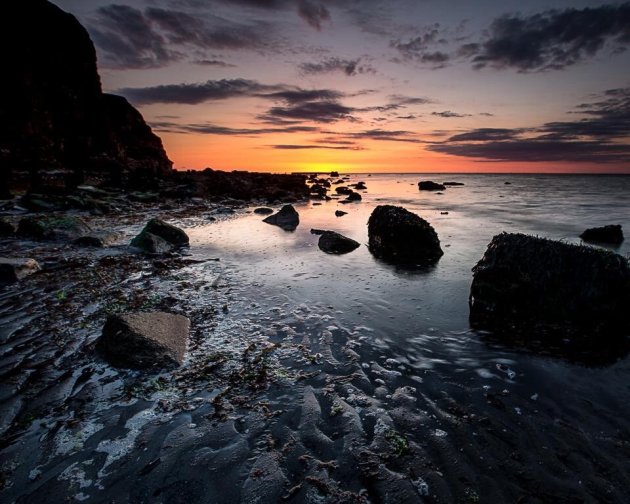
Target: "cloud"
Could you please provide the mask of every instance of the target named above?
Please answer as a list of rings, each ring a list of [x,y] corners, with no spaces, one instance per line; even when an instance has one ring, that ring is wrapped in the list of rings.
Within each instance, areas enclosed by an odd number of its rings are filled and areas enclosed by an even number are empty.
[[[312,145],[290,144],[278,144],[269,146],[275,149],[286,150],[294,150],[317,149],[342,150],[361,150],[361,148],[357,147],[330,145]]]
[[[105,64],[115,68],[155,68],[165,66],[175,61],[185,59],[191,48],[202,52],[209,49],[262,51],[275,48],[276,40],[268,23],[256,22],[247,23],[231,21],[200,10],[197,16],[183,11],[153,7],[149,7],[142,11],[133,7],[113,4],[97,9],[93,20],[88,24],[88,28]]]
[[[514,68],[522,72],[554,70],[559,70],[593,56],[607,45],[626,46],[630,43],[630,2],[617,5],[604,5],[579,9],[552,10],[526,17],[518,15],[505,15],[494,20],[488,30],[488,37],[478,44],[468,44],[460,48],[460,53],[471,57],[475,68],[483,68],[487,66],[500,69]]]
[[[282,107],[281,106],[271,107],[264,115],[265,118],[272,117],[284,119],[295,119],[297,120],[330,123],[345,119],[353,120],[351,115],[356,109],[345,106],[338,102],[334,101],[311,101]]]
[[[448,43],[443,34],[443,29],[437,23],[425,29],[420,35],[419,35],[404,42],[400,40],[391,40],[390,46],[398,51],[404,61],[415,61],[419,63],[431,65],[434,68],[443,68],[451,60],[451,56],[446,52],[433,49],[437,45],[444,45]]]
[[[417,139],[414,132],[402,130],[369,129],[361,131],[349,133],[338,133],[331,131],[323,131],[322,133],[333,135],[328,138],[335,138],[339,141],[347,140],[352,141],[366,139],[380,141],[408,142],[411,143],[421,143],[420,139]],[[328,143],[332,143],[332,141],[328,139]]]
[[[156,131],[176,133],[193,133],[213,135],[242,136],[252,136],[281,133],[311,133],[320,131],[316,127],[302,126],[290,126],[279,128],[262,127],[254,128],[235,128],[216,125],[211,123],[199,124],[184,124],[168,122],[155,122],[151,125]]]
[[[141,88],[123,88],[115,91],[127,98],[136,105],[144,105],[158,103],[197,104],[205,102],[245,96],[259,96],[266,93],[286,92],[286,85],[265,85],[253,80],[239,79],[223,79],[221,80],[210,80],[205,83],[195,84],[178,84]]]
[[[593,102],[581,104],[572,112],[586,117],[572,121],[552,122],[546,123],[536,128],[483,128],[453,135],[445,141],[430,145],[427,150],[458,156],[482,159],[488,161],[520,161],[541,162],[545,161],[588,162],[608,163],[613,162],[630,162],[630,88],[620,88],[606,91]]]
[[[334,57],[330,57],[318,63],[302,63],[299,66],[301,72],[308,75],[313,74],[321,74],[337,72],[341,72],[348,76],[355,76],[359,74],[375,74],[376,70],[369,64],[360,64],[362,58],[350,59],[345,59]]]
[[[284,101],[290,104],[297,104],[317,100],[334,101],[346,95],[338,91],[327,89],[316,89],[308,90],[297,88],[293,88],[289,89],[287,85],[282,90],[271,92],[264,95],[264,97],[271,99]]]
[[[303,19],[312,27],[319,31],[321,30],[322,22],[326,21],[330,21],[330,13],[324,5],[314,3],[309,0],[300,0],[298,4],[298,14]]]
[[[411,97],[403,95],[397,94],[393,94],[388,96],[390,103],[400,106],[415,105],[419,105],[430,104],[434,102],[430,99],[425,97]]]
[[[202,66],[213,66],[225,68],[232,68],[236,67],[236,65],[225,62],[221,60],[215,60],[203,59],[201,60],[197,60],[193,61],[194,64]]]
[[[104,60],[107,65],[124,68],[146,68],[163,66],[180,58],[181,54],[170,49],[164,37],[155,31],[151,23],[140,10],[125,5],[109,5],[98,9],[96,23],[89,25],[91,35],[96,45],[104,55]]]
[[[472,115],[470,114],[464,114],[453,112],[449,110],[445,111],[439,112],[432,112],[431,115],[436,116],[438,116],[444,118],[458,118],[469,117]]]

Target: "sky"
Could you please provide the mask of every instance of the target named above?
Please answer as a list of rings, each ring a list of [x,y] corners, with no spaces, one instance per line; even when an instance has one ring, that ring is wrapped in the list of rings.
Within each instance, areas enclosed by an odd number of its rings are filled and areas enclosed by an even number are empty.
[[[55,4],[78,17],[94,41],[104,91],[123,95],[138,108],[161,139],[176,168],[286,172],[305,171],[379,172],[568,172],[630,173],[630,2],[475,0],[116,0],[53,0]]]

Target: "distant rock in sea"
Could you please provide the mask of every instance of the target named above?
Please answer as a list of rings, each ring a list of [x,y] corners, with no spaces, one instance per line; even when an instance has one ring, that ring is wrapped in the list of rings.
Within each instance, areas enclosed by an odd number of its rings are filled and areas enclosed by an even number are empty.
[[[608,251],[554,241],[527,235],[502,233],[492,239],[483,257],[473,269],[473,278],[470,294],[470,320],[473,327],[497,331],[509,338],[524,335],[525,339],[544,338],[554,335],[564,339],[576,335],[597,345],[604,345],[614,340],[621,341],[630,329],[628,310],[630,303],[630,267],[626,258]]]
[[[451,181],[446,181],[448,182],[443,182],[442,185],[447,186],[464,186],[465,184],[461,182]]]
[[[441,191],[446,189],[445,185],[441,184],[431,181],[420,181],[418,184],[419,190],[434,191]]]
[[[267,223],[278,226],[287,231],[294,231],[299,224],[299,214],[292,205],[286,205],[281,208],[281,210],[275,214],[269,216],[262,221]]]
[[[0,43],[4,47],[3,76],[0,83],[0,186],[5,190],[16,183],[27,184],[33,189],[49,184],[75,187],[88,177],[126,185],[140,183],[145,186],[154,179],[167,176],[172,171],[172,163],[168,158],[159,139],[145,122],[139,112],[122,97],[103,93],[97,69],[95,48],[87,32],[74,17],[46,0],[3,2],[0,20]],[[16,39],[16,29],[22,34]]]
[[[624,237],[621,225],[605,225],[607,226],[586,229],[579,237],[586,242],[619,245],[624,241]]]
[[[433,227],[425,220],[402,207],[387,205],[379,205],[373,211],[368,222],[369,250],[376,257],[392,263],[411,266],[432,264],[438,260],[443,254],[438,236]]]

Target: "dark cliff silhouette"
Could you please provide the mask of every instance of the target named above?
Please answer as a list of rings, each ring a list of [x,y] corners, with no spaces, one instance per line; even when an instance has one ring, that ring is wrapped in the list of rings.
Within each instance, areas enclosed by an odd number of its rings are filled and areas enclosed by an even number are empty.
[[[56,183],[71,188],[88,177],[114,184],[146,183],[167,176],[172,170],[172,163],[168,158],[160,140],[144,121],[140,113],[123,98],[102,93],[94,46],[87,32],[76,18],[45,0],[22,0],[3,3],[0,18],[0,51],[4,74],[0,82],[0,192],[7,192],[10,186],[23,185],[37,191],[50,182],[56,172]]]

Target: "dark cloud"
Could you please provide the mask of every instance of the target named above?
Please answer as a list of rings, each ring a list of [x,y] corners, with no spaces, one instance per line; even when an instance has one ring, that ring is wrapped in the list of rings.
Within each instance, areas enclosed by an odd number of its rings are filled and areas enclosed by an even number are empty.
[[[393,104],[401,106],[412,105],[421,105],[433,103],[431,99],[424,97],[411,97],[403,95],[397,94],[393,94],[388,97],[389,101]]]
[[[579,105],[574,112],[587,116],[574,121],[554,122],[546,123],[537,128],[510,129],[496,128],[477,129],[451,136],[448,140],[428,146],[429,150],[442,153],[491,161],[537,161],[596,162],[600,163],[619,162],[630,163],[630,88],[608,90],[594,102]]]
[[[125,5],[109,5],[98,9],[96,13],[96,23],[90,25],[90,33],[97,47],[103,52],[105,65],[126,68],[146,68],[163,66],[180,58],[181,54],[171,50],[163,36],[155,31],[151,23],[140,10]]]
[[[514,68],[520,71],[534,71],[557,70],[577,63],[594,55],[609,43],[618,46],[627,46],[630,42],[630,2],[617,5],[605,5],[580,9],[552,10],[526,17],[518,15],[505,15],[495,20],[488,29],[488,37],[478,45],[468,44],[460,48],[460,54],[471,56],[475,67]]]
[[[267,93],[285,92],[286,86],[280,85],[265,85],[252,80],[240,79],[224,79],[220,80],[212,80],[199,84],[183,84],[165,85],[143,88],[125,88],[115,91],[126,97],[136,105],[142,105],[158,103],[197,104],[208,101],[221,100],[235,97],[263,95]]]
[[[266,98],[285,101],[290,104],[297,104],[316,100],[335,101],[344,96],[344,94],[338,91],[327,89],[304,90],[299,88],[288,89],[287,88],[277,91],[268,93],[264,95]]]
[[[254,128],[234,128],[216,125],[211,123],[201,124],[184,124],[168,122],[155,122],[151,125],[156,131],[178,133],[195,133],[213,135],[244,136],[253,136],[280,133],[308,133],[317,132],[319,128],[304,126],[290,126],[279,128],[262,127]]]
[[[298,4],[298,14],[303,19],[312,27],[319,31],[322,26],[322,22],[330,20],[330,13],[324,5],[311,2],[310,0],[300,0]]]
[[[458,118],[469,117],[472,115],[470,114],[464,114],[453,112],[449,110],[445,111],[437,112],[432,112],[431,115],[436,116],[438,116],[444,118]]]
[[[358,74],[375,74],[376,70],[369,64],[361,64],[361,58],[353,59],[344,59],[335,57],[331,57],[317,63],[304,63],[299,65],[300,71],[305,74],[319,74],[326,73],[341,72],[348,76],[354,76]]]
[[[355,111],[355,109],[345,106],[338,102],[334,101],[312,101],[289,105],[285,107],[278,106],[270,108],[264,115],[265,118],[274,117],[284,119],[290,119],[328,123],[335,122],[344,119],[349,120],[353,119],[351,114]]]
[[[424,30],[423,33],[404,42],[400,40],[394,40],[390,42],[390,46],[398,51],[404,61],[408,61],[412,60],[424,64],[428,64],[435,68],[442,68],[450,61],[451,57],[448,53],[439,50],[435,50],[435,46],[447,44],[447,40],[443,36],[443,31],[438,23]]]
[[[269,146],[275,149],[286,150],[293,150],[316,149],[343,150],[360,150],[359,147],[344,146],[332,145],[312,145],[290,144],[277,144]]]
[[[225,68],[232,68],[236,67],[236,65],[225,62],[221,60],[215,60],[203,59],[201,60],[197,60],[193,61],[194,64],[202,66],[213,66]]]
[[[369,129],[361,131],[349,133],[339,133],[331,131],[323,131],[323,133],[333,135],[328,138],[336,138],[341,141],[346,140],[351,141],[365,139],[380,141],[389,141],[415,143],[421,143],[421,141],[415,137],[415,133],[410,131],[400,130]],[[328,143],[332,143],[329,139]]]
[[[594,162],[601,163],[630,161],[630,146],[589,141],[552,141],[544,139],[517,139],[510,141],[493,141],[475,144],[435,144],[426,148],[431,151],[458,156],[477,158],[490,161],[533,162],[556,162],[560,161],[573,162]]]
[[[493,140],[495,141],[512,139],[521,134],[523,130],[516,129],[494,128],[480,128],[463,133],[454,135],[449,138],[449,142],[468,141],[488,141]]]
[[[149,68],[165,66],[172,62],[185,59],[191,48],[202,52],[209,49],[262,51],[272,49],[276,43],[270,25],[260,22],[244,23],[232,21],[205,13],[203,16],[190,14],[183,11],[150,7],[142,11],[132,7],[121,5],[111,5],[98,8],[92,21],[87,25],[105,64],[117,68]]]

